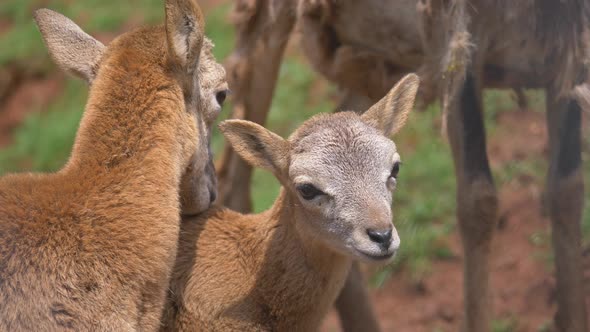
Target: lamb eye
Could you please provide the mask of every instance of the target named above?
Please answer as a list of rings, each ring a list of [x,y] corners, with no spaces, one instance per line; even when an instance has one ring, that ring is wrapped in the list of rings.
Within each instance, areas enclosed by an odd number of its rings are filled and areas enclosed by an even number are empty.
[[[396,179],[398,179],[397,178],[399,171],[401,162],[395,162],[392,169],[391,174],[390,176]]]
[[[223,104],[226,99],[228,94],[229,94],[229,90],[223,90],[216,93],[216,100],[220,106],[223,106]]]
[[[311,184],[306,183],[298,186],[297,185],[297,189],[301,196],[306,200],[311,200],[320,195],[323,195],[324,193]]]

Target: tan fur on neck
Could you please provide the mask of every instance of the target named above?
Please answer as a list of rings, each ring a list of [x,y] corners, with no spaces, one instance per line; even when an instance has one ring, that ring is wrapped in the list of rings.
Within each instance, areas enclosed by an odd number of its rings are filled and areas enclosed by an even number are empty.
[[[317,328],[338,294],[347,276],[352,260],[342,255],[335,253],[312,240],[302,240],[310,234],[300,234],[292,219],[291,207],[296,203],[283,192],[269,211],[255,215],[245,215],[223,208],[213,208],[201,217],[187,220],[182,225],[177,264],[172,277],[170,297],[163,322],[165,331],[313,331]]]

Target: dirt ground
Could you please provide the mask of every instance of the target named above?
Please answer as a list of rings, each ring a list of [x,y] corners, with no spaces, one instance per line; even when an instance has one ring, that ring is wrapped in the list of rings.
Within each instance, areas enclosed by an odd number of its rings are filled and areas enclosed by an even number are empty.
[[[5,74],[14,76],[6,79],[11,81],[5,91],[5,97],[0,96],[0,148],[11,143],[13,130],[24,120],[28,112],[35,110],[43,111],[50,102],[62,92],[64,81],[63,75],[59,74],[55,76],[47,77],[35,75],[31,75],[20,77],[16,70],[10,70],[10,74]]]

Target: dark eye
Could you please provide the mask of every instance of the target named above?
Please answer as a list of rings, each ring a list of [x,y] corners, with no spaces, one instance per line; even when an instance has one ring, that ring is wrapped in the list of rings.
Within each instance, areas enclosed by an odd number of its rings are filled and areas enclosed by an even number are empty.
[[[399,172],[401,162],[395,162],[392,169],[391,174],[390,176],[397,179],[398,174]]]
[[[223,90],[216,93],[216,100],[220,106],[223,106],[223,104],[226,99],[229,92],[229,90]]]
[[[320,195],[323,195],[324,193],[311,184],[303,184],[296,187],[302,197],[306,200],[311,200]]]

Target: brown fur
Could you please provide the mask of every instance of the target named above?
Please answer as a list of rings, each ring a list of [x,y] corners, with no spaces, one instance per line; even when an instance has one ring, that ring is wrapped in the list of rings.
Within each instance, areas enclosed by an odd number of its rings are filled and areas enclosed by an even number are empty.
[[[422,79],[420,97],[427,104],[439,98],[442,102],[445,128],[448,121],[448,132],[456,167],[458,187],[458,218],[465,241],[466,261],[466,330],[471,331],[484,331],[488,329],[487,263],[496,215],[497,199],[492,179],[474,178],[468,171],[485,172],[485,168],[467,170],[463,150],[474,146],[472,141],[465,141],[464,133],[485,134],[476,114],[481,112],[481,92],[485,88],[507,88],[511,89],[542,88],[547,91],[548,121],[552,154],[547,190],[556,206],[568,195],[556,195],[563,181],[574,181],[557,173],[557,165],[569,162],[568,151],[560,147],[560,140],[569,136],[563,126],[572,126],[564,114],[552,114],[566,111],[568,101],[575,100],[587,111],[590,104],[588,65],[590,57],[590,2],[586,0],[525,0],[521,1],[463,0],[401,0],[392,2],[380,0],[298,0],[297,5],[297,23],[301,33],[303,48],[313,67],[340,87],[344,95],[343,106],[374,102],[384,94],[392,83],[407,72],[417,71]],[[577,198],[571,202],[578,202],[561,218],[553,217],[555,240],[559,294],[558,328],[570,331],[585,330],[584,301],[578,296],[581,286],[579,275],[579,210],[582,205]],[[249,168],[235,160],[235,156],[227,148],[222,168],[244,176],[222,179],[221,187],[237,188],[224,198],[224,202],[236,208],[248,210]],[[286,25],[292,12],[260,22],[265,16],[257,16],[269,2],[252,0],[256,4],[248,17],[257,17],[256,26],[278,26],[274,39],[287,39],[294,24]],[[248,86],[274,87],[276,76],[260,70],[248,59],[251,53],[238,50],[232,55],[244,72],[256,71],[250,77],[258,76],[258,80],[248,80]],[[474,99],[470,123],[466,123],[460,107],[467,75],[473,78],[471,93]],[[243,40],[254,40],[261,49],[272,49],[273,45],[258,30],[241,28],[237,43]],[[234,117],[264,121],[268,108],[254,108],[247,105],[234,111]],[[265,60],[274,64],[280,62],[282,54],[269,52]],[[258,101],[260,105],[269,105],[272,97],[264,94]],[[245,89],[242,99],[247,100],[259,94]],[[582,185],[581,175],[574,177],[576,184],[563,187],[574,188]],[[468,239],[481,235],[484,243],[479,245]],[[352,301],[349,306],[366,311],[371,310]],[[568,189],[570,194],[580,196],[581,190]],[[476,148],[485,152],[485,139]],[[487,156],[469,156],[482,159],[487,166]],[[354,322],[349,325],[364,326]],[[365,319],[372,319],[368,312]]]
[[[183,221],[178,257],[171,285],[172,302],[168,307],[171,311],[165,315],[163,323],[169,325],[163,330],[176,331],[312,331],[316,329],[338,293],[347,275],[351,262],[340,255],[325,252],[325,246],[307,244],[305,240],[293,236],[296,232],[290,216],[293,201],[283,192],[269,211],[259,215],[243,215],[223,208],[214,208],[201,217]]]
[[[451,71],[460,73],[458,65],[464,66],[473,61],[472,54],[474,50],[485,56],[481,60],[490,74],[485,77],[486,86],[506,88],[541,87],[550,82],[566,95],[585,77],[585,64],[588,53],[587,27],[590,16],[590,6],[587,1],[506,1],[502,2],[483,0],[472,1],[460,0],[447,1],[415,0],[400,1],[390,9],[383,0],[373,0],[366,2],[300,0],[298,17],[303,34],[302,42],[314,68],[342,87],[376,100],[386,92],[391,81],[408,72],[419,70],[425,83],[421,88],[423,97],[429,102],[439,95],[444,76]],[[521,59],[527,59],[533,66],[524,66]]]
[[[11,174],[0,179],[0,331],[49,331],[62,330],[91,331],[154,330],[158,327],[170,273],[175,259],[181,209],[179,191],[181,180],[187,169],[199,169],[191,173],[195,177],[206,179],[205,168],[209,160],[207,117],[216,116],[218,110],[203,102],[212,92],[209,88],[225,89],[219,65],[214,62],[208,46],[203,47],[203,23],[199,8],[190,0],[168,1],[167,6],[168,24],[175,21],[169,17],[182,4],[184,19],[192,21],[194,30],[182,36],[198,39],[190,48],[194,53],[181,59],[171,59],[164,26],[136,29],[117,38],[100,54],[77,58],[63,55],[77,53],[76,43],[85,38],[75,24],[59,14],[46,10],[37,10],[36,17],[54,58],[65,69],[76,67],[84,70],[72,70],[92,83],[87,104],[70,159],[63,169],[53,174]],[[197,201],[202,198],[194,195],[183,196],[183,212],[192,214],[210,205],[209,187],[199,188],[207,192],[206,202]],[[208,83],[192,72],[197,66],[216,73]],[[80,59],[89,63],[73,66]],[[193,61],[193,69],[186,63]]]
[[[369,240],[367,229],[391,229],[391,192],[395,189],[387,184],[392,165],[386,160],[399,158],[393,143],[385,138],[397,132],[404,124],[413,105],[418,85],[417,77],[410,75],[361,117],[353,112],[319,115],[307,120],[287,141],[253,123],[241,120],[228,120],[219,127],[237,152],[250,163],[273,172],[283,186],[279,197],[268,211],[255,215],[246,215],[223,208],[213,208],[203,215],[183,220],[175,269],[171,280],[168,306],[163,320],[164,330],[175,331],[315,331],[345,282],[353,260],[382,261],[396,250],[399,243],[395,229],[386,247],[376,250],[374,240]],[[298,190],[302,178],[329,192],[311,201],[301,197]]]

